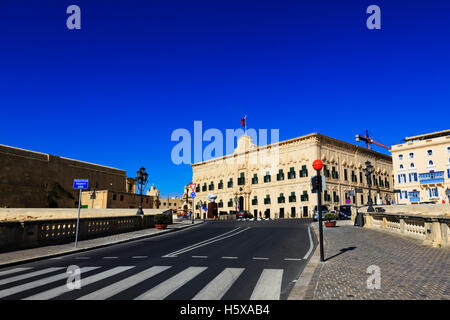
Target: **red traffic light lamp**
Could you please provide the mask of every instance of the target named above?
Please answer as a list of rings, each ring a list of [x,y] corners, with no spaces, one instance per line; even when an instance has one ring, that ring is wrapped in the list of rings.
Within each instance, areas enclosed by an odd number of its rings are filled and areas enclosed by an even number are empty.
[[[321,160],[317,159],[318,160],[314,160],[313,164],[313,168],[316,170],[321,170],[323,166],[323,162]]]

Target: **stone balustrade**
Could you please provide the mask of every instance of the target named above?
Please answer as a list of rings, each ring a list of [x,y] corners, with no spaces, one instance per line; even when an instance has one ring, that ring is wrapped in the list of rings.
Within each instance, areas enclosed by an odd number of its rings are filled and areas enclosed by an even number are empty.
[[[450,205],[431,204],[425,205],[408,205],[386,206],[374,206],[375,212],[367,212],[367,207],[359,208],[359,212],[364,213],[364,219],[365,223],[364,227],[369,228],[383,230],[397,234],[423,240],[424,244],[430,245],[434,247],[450,247]],[[352,217],[353,221],[356,214],[356,210],[352,209]]]
[[[41,246],[59,244],[73,242],[75,238],[77,218],[66,218],[64,219],[47,219],[16,221],[10,221],[0,222],[0,252],[30,248]],[[78,239],[83,240],[98,237],[139,230],[154,227],[154,215],[144,215],[142,216],[135,215],[130,216],[94,217],[84,217],[80,218]],[[170,216],[172,224],[172,215],[170,209],[163,212]]]

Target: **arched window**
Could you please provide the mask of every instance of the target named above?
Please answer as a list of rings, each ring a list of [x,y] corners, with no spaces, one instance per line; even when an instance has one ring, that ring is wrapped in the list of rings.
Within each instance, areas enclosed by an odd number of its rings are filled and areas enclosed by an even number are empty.
[[[409,153],[409,158],[412,159],[414,158],[414,153],[410,152],[412,153]]]
[[[410,166],[412,168],[416,167],[415,166],[414,163],[411,163]]]
[[[431,149],[427,150],[428,157],[429,155],[430,157],[433,153]]]
[[[403,169],[403,165],[401,163],[400,165],[400,169]]]
[[[433,166],[434,165],[432,160],[429,161],[429,166]]]
[[[398,159],[401,160],[403,160],[403,156],[401,153],[399,156],[398,154]]]

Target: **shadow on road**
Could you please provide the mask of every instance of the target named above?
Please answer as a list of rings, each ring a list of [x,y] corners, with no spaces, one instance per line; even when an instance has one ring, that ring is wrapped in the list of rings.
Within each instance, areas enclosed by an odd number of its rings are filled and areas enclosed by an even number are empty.
[[[341,249],[340,248],[340,252],[330,257],[325,259],[325,261],[327,261],[331,259],[348,251],[350,251],[356,249],[356,247],[349,247]]]

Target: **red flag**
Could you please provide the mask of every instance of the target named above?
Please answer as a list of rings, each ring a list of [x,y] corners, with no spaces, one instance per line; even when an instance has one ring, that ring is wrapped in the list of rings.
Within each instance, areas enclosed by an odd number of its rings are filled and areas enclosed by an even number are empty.
[[[245,117],[241,119],[241,123],[244,128],[245,126],[245,119],[246,121]]]

